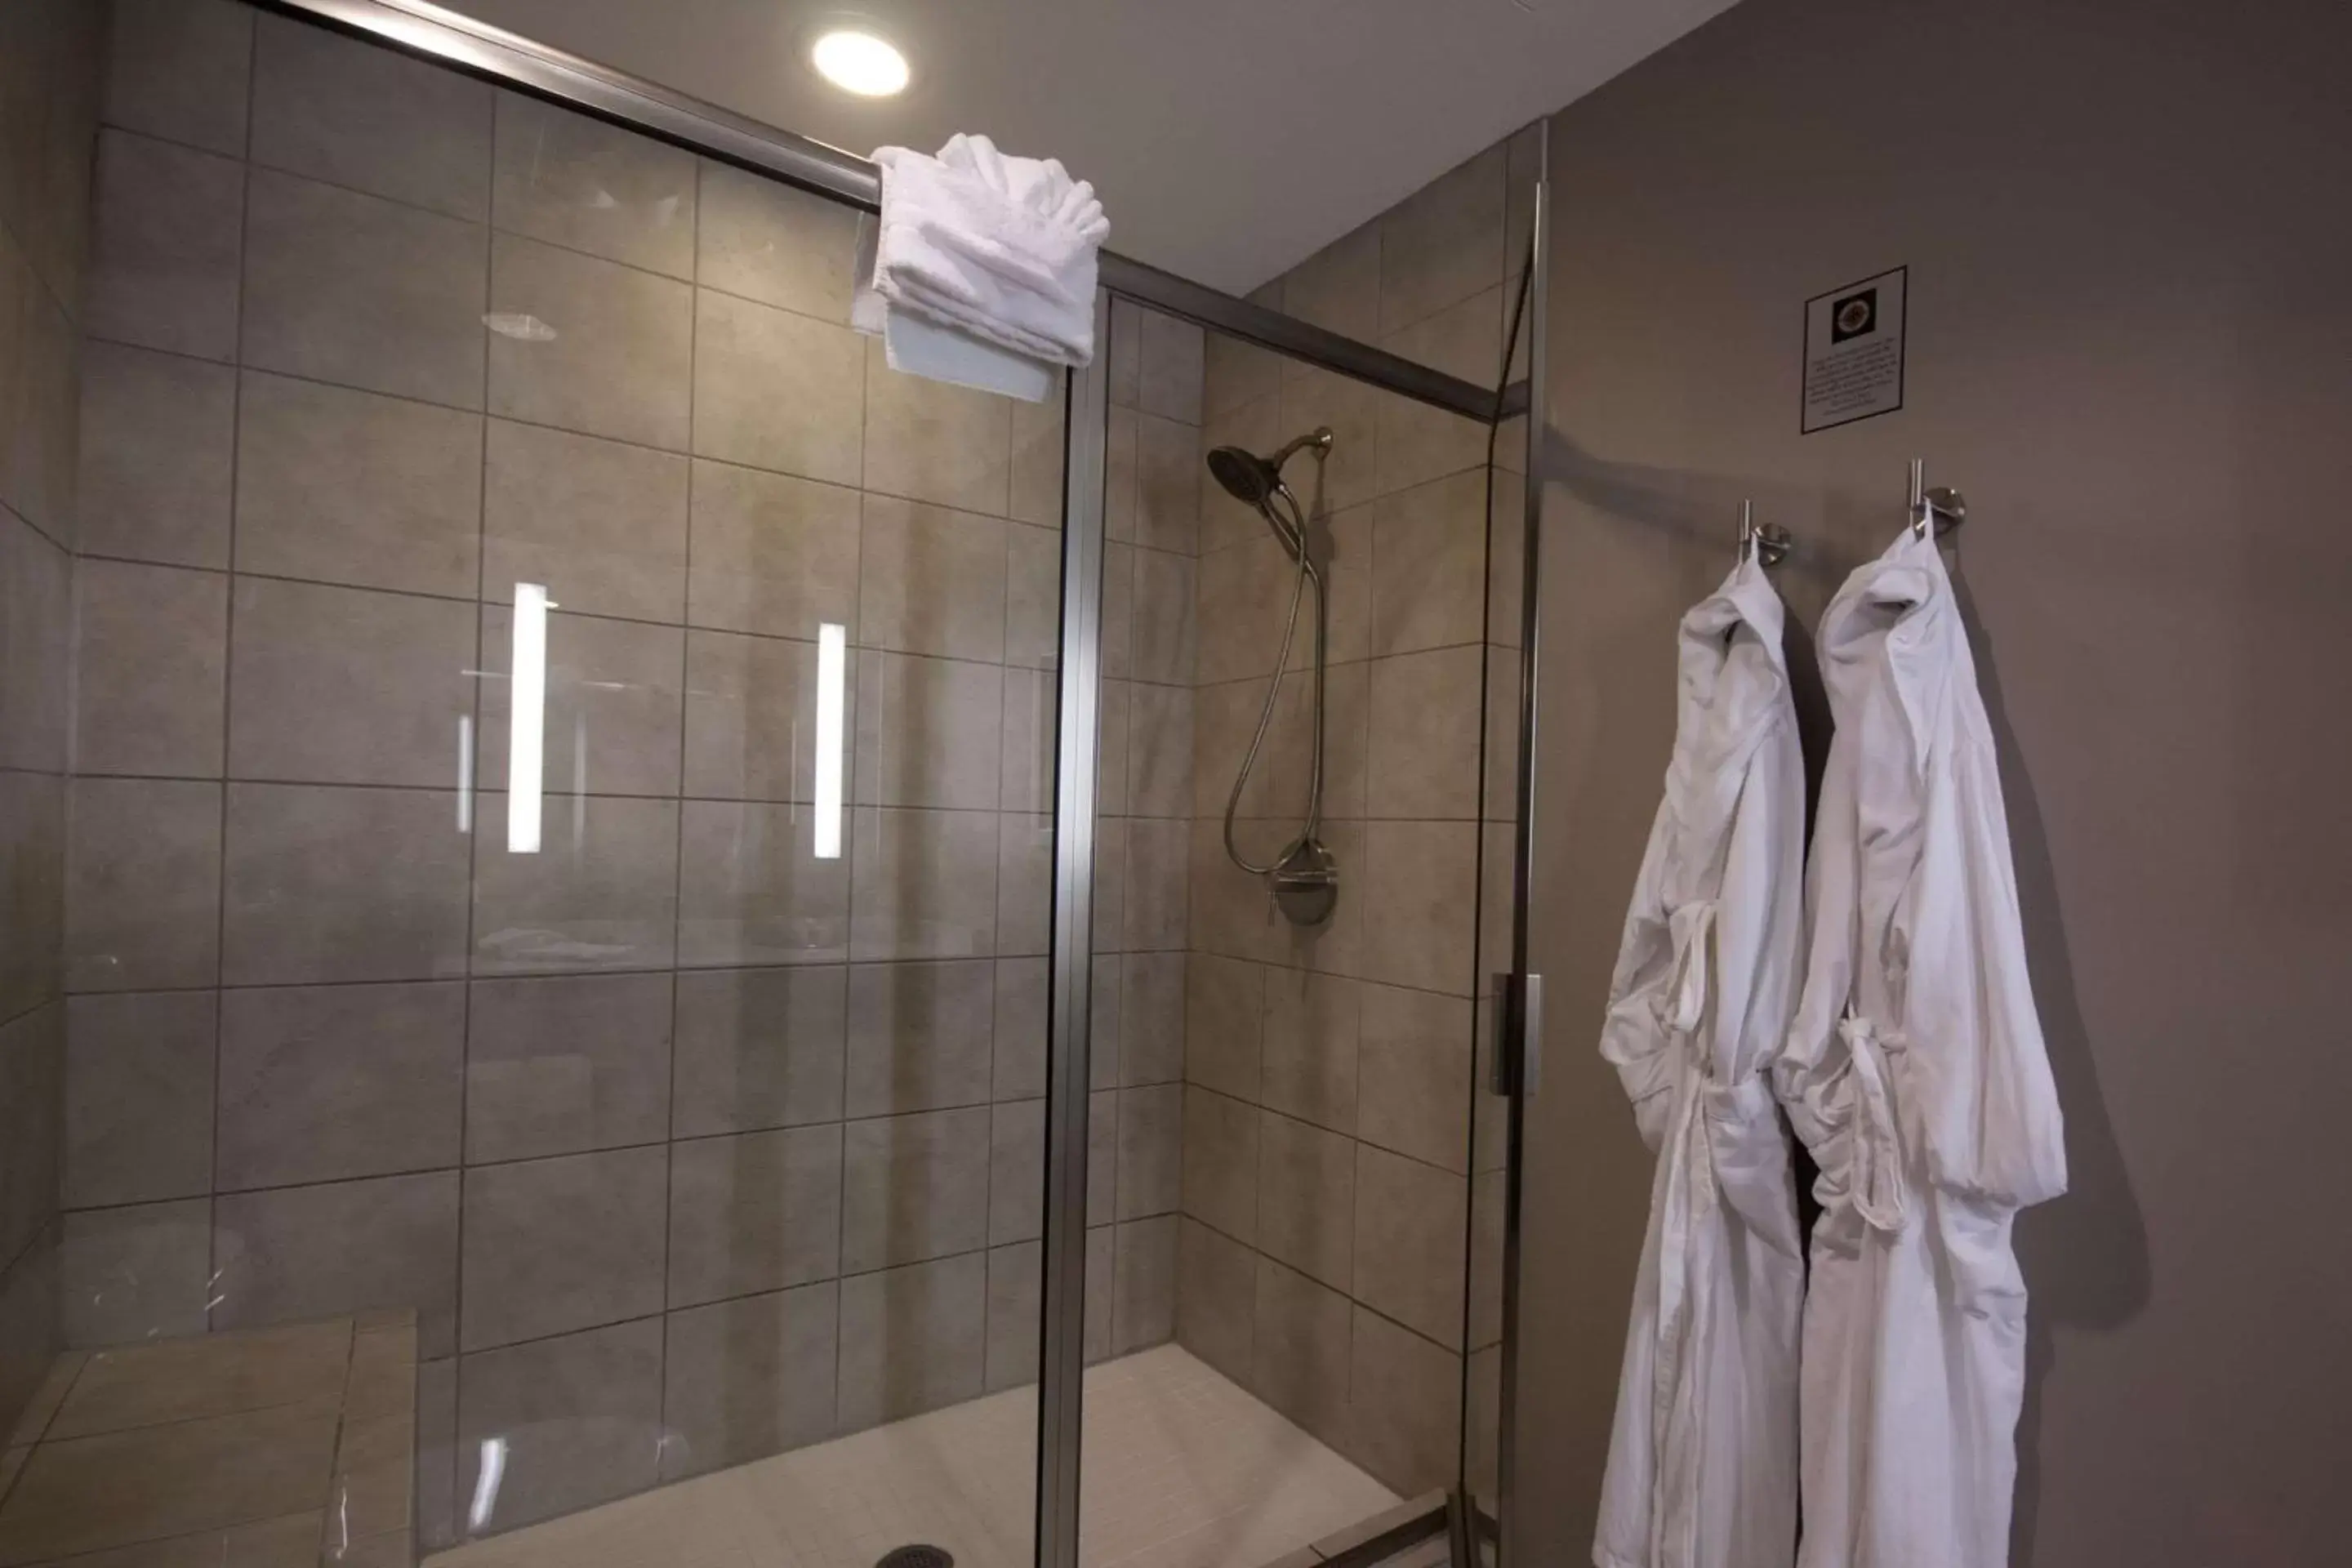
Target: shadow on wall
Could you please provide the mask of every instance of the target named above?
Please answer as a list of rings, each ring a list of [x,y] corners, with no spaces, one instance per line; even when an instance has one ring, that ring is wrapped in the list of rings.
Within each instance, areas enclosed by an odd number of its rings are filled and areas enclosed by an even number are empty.
[[[2030,1294],[2025,1401],[2018,1432],[2019,1469],[2012,1524],[2011,1560],[2032,1563],[2041,1500],[2041,1421],[2043,1386],[2055,1363],[2055,1328],[2108,1332],[2132,1321],[2150,1300],[2151,1278],[2146,1226],[2109,1120],[2076,991],[2046,831],[2037,794],[2008,720],[1997,658],[1986,637],[1962,568],[1954,572],[1956,597],[1977,663],[1980,689],[1996,745],[2032,985],[2064,1122],[2070,1187],[2065,1196],[2021,1215],[2014,1241]]]
[[[2055,874],[2038,795],[2007,715],[1996,651],[1990,645],[1965,577],[1965,534],[1947,548],[1958,605],[1970,640],[1999,761],[2033,991],[2065,1122],[2070,1184],[2066,1195],[2021,1215],[2015,1245],[2030,1294],[2026,1394],[2017,1437],[2019,1465],[2011,1558],[2032,1563],[2041,1502],[2041,1417],[2044,1385],[2056,1363],[2056,1330],[2108,1333],[2132,1321],[2151,1299],[2151,1273],[2145,1222],[2113,1131],[2077,994]],[[1790,561],[1773,574],[1791,610],[1785,642],[1806,762],[1810,818],[1832,726],[1811,636],[1812,624],[1848,574],[1891,538],[1900,503],[1872,501],[1769,481],[1601,461],[1555,430],[1547,437],[1547,471],[1585,509],[1649,528],[1703,560],[1719,541],[1722,568],[1728,570],[1739,500],[1753,498],[1762,519],[1819,518],[1818,531],[1801,529]],[[1713,585],[1710,578],[1685,584],[1693,600]]]

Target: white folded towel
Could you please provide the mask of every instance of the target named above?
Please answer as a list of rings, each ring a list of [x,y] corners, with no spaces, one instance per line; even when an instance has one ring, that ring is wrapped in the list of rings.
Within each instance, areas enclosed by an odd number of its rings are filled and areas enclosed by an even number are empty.
[[[857,331],[883,339],[887,363],[892,370],[1036,403],[1045,401],[1061,385],[1061,366],[1010,349],[909,310],[895,309],[872,288],[877,244],[874,219],[861,219],[857,270],[861,281],[854,292],[851,324]]]
[[[1109,228],[1090,184],[1072,180],[1058,161],[1005,157],[986,137],[958,134],[934,157],[891,146],[874,153],[883,172],[882,212],[872,286],[893,309],[909,311],[1038,360],[1072,366],[1091,363],[1095,350],[1093,326],[1097,251]]]

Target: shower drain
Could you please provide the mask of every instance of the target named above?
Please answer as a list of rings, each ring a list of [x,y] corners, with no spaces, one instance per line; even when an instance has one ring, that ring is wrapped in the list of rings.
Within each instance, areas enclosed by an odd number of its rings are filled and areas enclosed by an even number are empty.
[[[953,1568],[954,1560],[950,1554],[941,1548],[926,1544],[912,1544],[895,1548],[878,1560],[876,1568]]]

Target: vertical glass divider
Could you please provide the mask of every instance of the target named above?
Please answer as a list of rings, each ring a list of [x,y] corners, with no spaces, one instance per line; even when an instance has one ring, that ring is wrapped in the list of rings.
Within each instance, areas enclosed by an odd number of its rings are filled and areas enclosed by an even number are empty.
[[[1108,412],[1109,296],[1098,290],[1096,301],[1096,362],[1067,375],[1052,916],[1052,979],[1047,1086],[1036,1549],[1038,1568],[1077,1568],[1085,1344],[1091,947],[1096,831],[1106,447]]]
[[[1535,850],[1542,530],[1549,406],[1549,282],[1553,202],[1549,184],[1549,117],[1540,119],[1529,268],[1528,395],[1525,421],[1523,571],[1521,587],[1521,678],[1510,958],[1516,1000],[1541,983],[1529,975],[1529,922]],[[1520,1272],[1525,1106],[1542,1047],[1540,1016],[1523,1005],[1516,1009],[1515,1064],[1507,1110],[1497,1449],[1497,1559],[1502,1568],[1518,1568],[1525,1547],[1516,1532],[1517,1381],[1520,1323]]]

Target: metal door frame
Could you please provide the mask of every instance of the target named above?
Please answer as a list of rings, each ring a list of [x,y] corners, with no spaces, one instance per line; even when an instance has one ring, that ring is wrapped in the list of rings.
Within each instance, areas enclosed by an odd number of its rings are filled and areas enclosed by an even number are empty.
[[[1067,374],[1059,699],[1057,709],[1055,849],[1043,1255],[1043,1308],[1035,1545],[1037,1568],[1077,1568],[1079,1542],[1090,1084],[1093,898],[1098,770],[1101,616],[1109,375],[1107,351]],[[1111,298],[1098,289],[1095,304],[1096,342],[1108,344]]]
[[[1510,963],[1497,998],[1497,1070],[1506,1075],[1507,1117],[1497,1469],[1497,1563],[1516,1568],[1521,1558],[1516,1511],[1517,1429],[1526,1102],[1541,1087],[1542,977],[1529,970],[1529,918],[1536,846],[1538,704],[1540,656],[1541,555],[1549,411],[1549,298],[1555,222],[1550,177],[1550,118],[1539,120],[1529,267],[1522,556],[1520,671]]]
[[[482,23],[423,0],[247,0],[248,4],[329,24],[506,86],[550,100],[701,153],[725,160],[867,211],[879,210],[881,171],[868,160]],[[1486,420],[1493,391],[1123,256],[1107,250],[1099,258],[1099,282],[1110,293],[1473,419]]]

